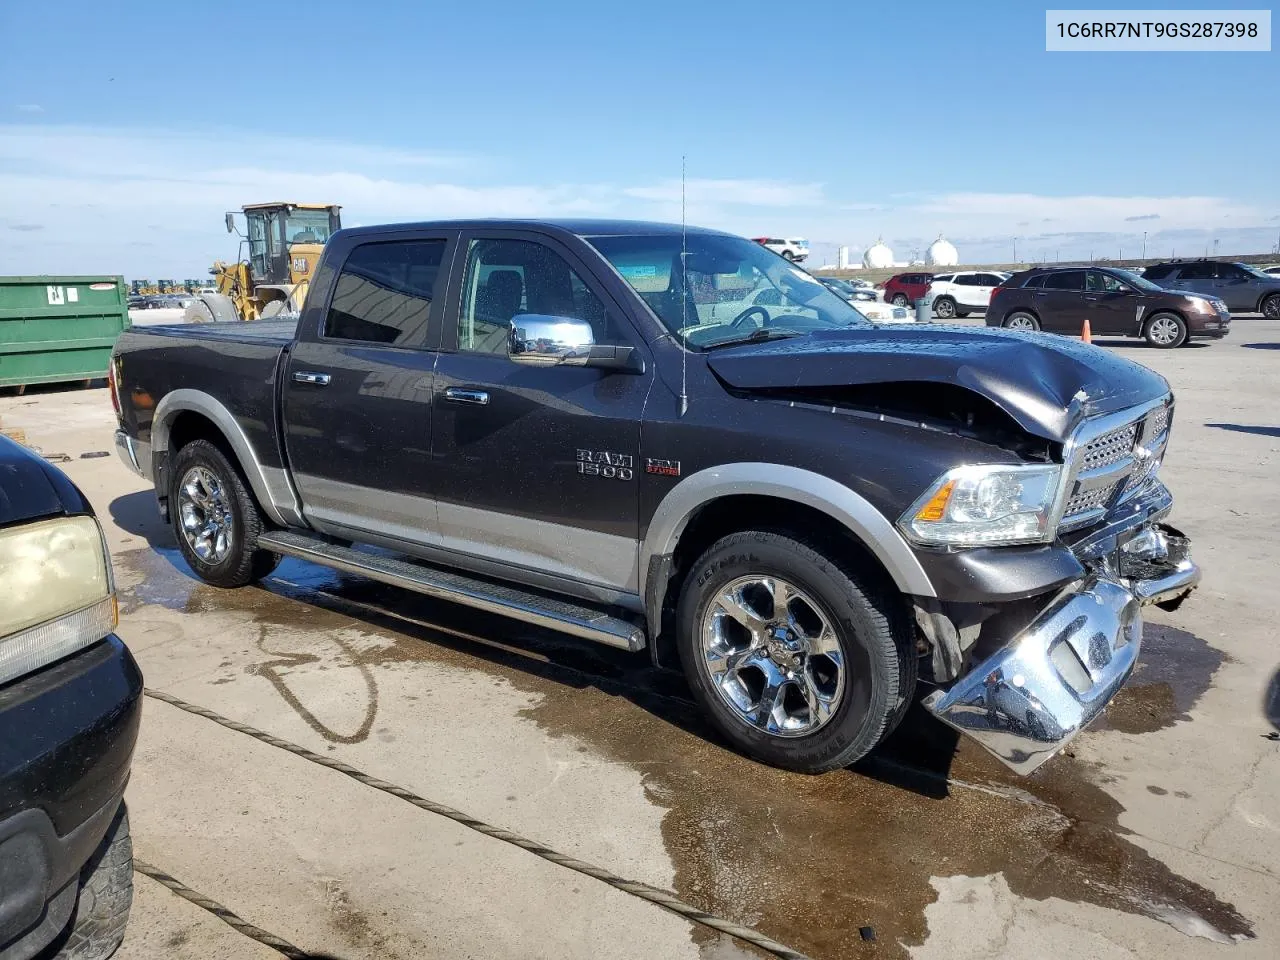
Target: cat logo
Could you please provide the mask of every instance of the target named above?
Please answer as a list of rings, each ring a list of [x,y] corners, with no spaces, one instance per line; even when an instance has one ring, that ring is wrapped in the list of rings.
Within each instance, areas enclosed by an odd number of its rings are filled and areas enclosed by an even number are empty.
[[[303,257],[294,257],[292,261],[292,269],[294,273],[305,274],[308,269],[308,261]]]

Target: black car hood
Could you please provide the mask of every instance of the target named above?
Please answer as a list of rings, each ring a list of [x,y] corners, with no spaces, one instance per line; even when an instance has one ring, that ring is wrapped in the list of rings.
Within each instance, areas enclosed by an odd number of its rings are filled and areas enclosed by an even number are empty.
[[[1081,418],[1127,408],[1168,394],[1168,382],[1147,368],[1094,346],[1052,335],[979,328],[923,324],[883,326],[813,333],[800,337],[711,351],[707,356],[712,371],[729,386],[742,390],[828,387],[853,384],[935,382],[961,386],[992,400],[1028,432],[1057,442],[1064,441]]]
[[[5,437],[0,436],[0,527],[39,518],[73,512],[82,512],[84,505],[83,499],[69,480],[35,453]]]

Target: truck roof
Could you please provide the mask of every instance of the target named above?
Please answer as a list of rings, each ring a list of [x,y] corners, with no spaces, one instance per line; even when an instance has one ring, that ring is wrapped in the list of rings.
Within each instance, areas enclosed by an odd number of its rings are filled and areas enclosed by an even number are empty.
[[[458,219],[374,225],[344,229],[343,234],[356,235],[385,232],[390,229],[486,229],[537,230],[553,233],[558,232],[581,236],[626,236],[678,235],[683,231],[690,234],[732,236],[725,232],[702,227],[669,223],[612,219],[570,218],[528,219],[497,218],[493,219]]]

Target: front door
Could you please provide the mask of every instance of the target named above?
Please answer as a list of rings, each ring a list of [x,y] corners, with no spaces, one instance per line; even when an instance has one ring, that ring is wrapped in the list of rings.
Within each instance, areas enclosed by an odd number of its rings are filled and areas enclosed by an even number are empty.
[[[318,529],[338,535],[351,531],[369,532],[413,543],[427,543],[437,526],[430,480],[430,451],[432,427],[432,384],[439,319],[432,314],[442,308],[454,238],[446,232],[359,244],[348,253],[315,330],[303,331],[285,366],[283,417],[288,456],[305,517]]]
[[[1216,296],[1215,264],[1211,261],[1198,261],[1184,264],[1178,271],[1176,279],[1169,285],[1178,290]]]
[[[1085,273],[1083,269],[1061,271],[1047,275],[1043,287],[1035,294],[1035,303],[1043,330],[1079,335],[1086,315],[1084,297]]]
[[[573,318],[592,324],[595,343],[644,348],[627,319],[571,251],[548,238],[520,231],[476,232],[464,237],[466,260],[459,292],[451,297],[435,384],[435,417],[432,446],[441,545],[458,553],[624,592],[637,590],[638,489],[641,416],[653,373],[560,366],[539,367],[514,364],[507,351],[511,321],[523,314]]]
[[[1251,312],[1256,309],[1258,300],[1257,287],[1257,278],[1235,264],[1221,262],[1216,265],[1213,293],[1227,304],[1228,310],[1236,312]]]
[[[1084,300],[1092,333],[1124,335],[1131,335],[1137,331],[1145,298],[1117,278],[1100,270],[1088,270]]]

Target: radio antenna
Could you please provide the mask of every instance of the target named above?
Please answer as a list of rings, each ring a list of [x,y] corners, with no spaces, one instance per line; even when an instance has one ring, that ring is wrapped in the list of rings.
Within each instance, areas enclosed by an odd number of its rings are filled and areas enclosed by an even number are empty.
[[[687,271],[687,227],[686,204],[686,156],[682,154],[681,187],[681,326],[682,333],[680,346],[682,363],[681,372],[680,417],[686,413],[688,406],[687,383],[687,346],[683,332],[687,319],[688,278]]]

